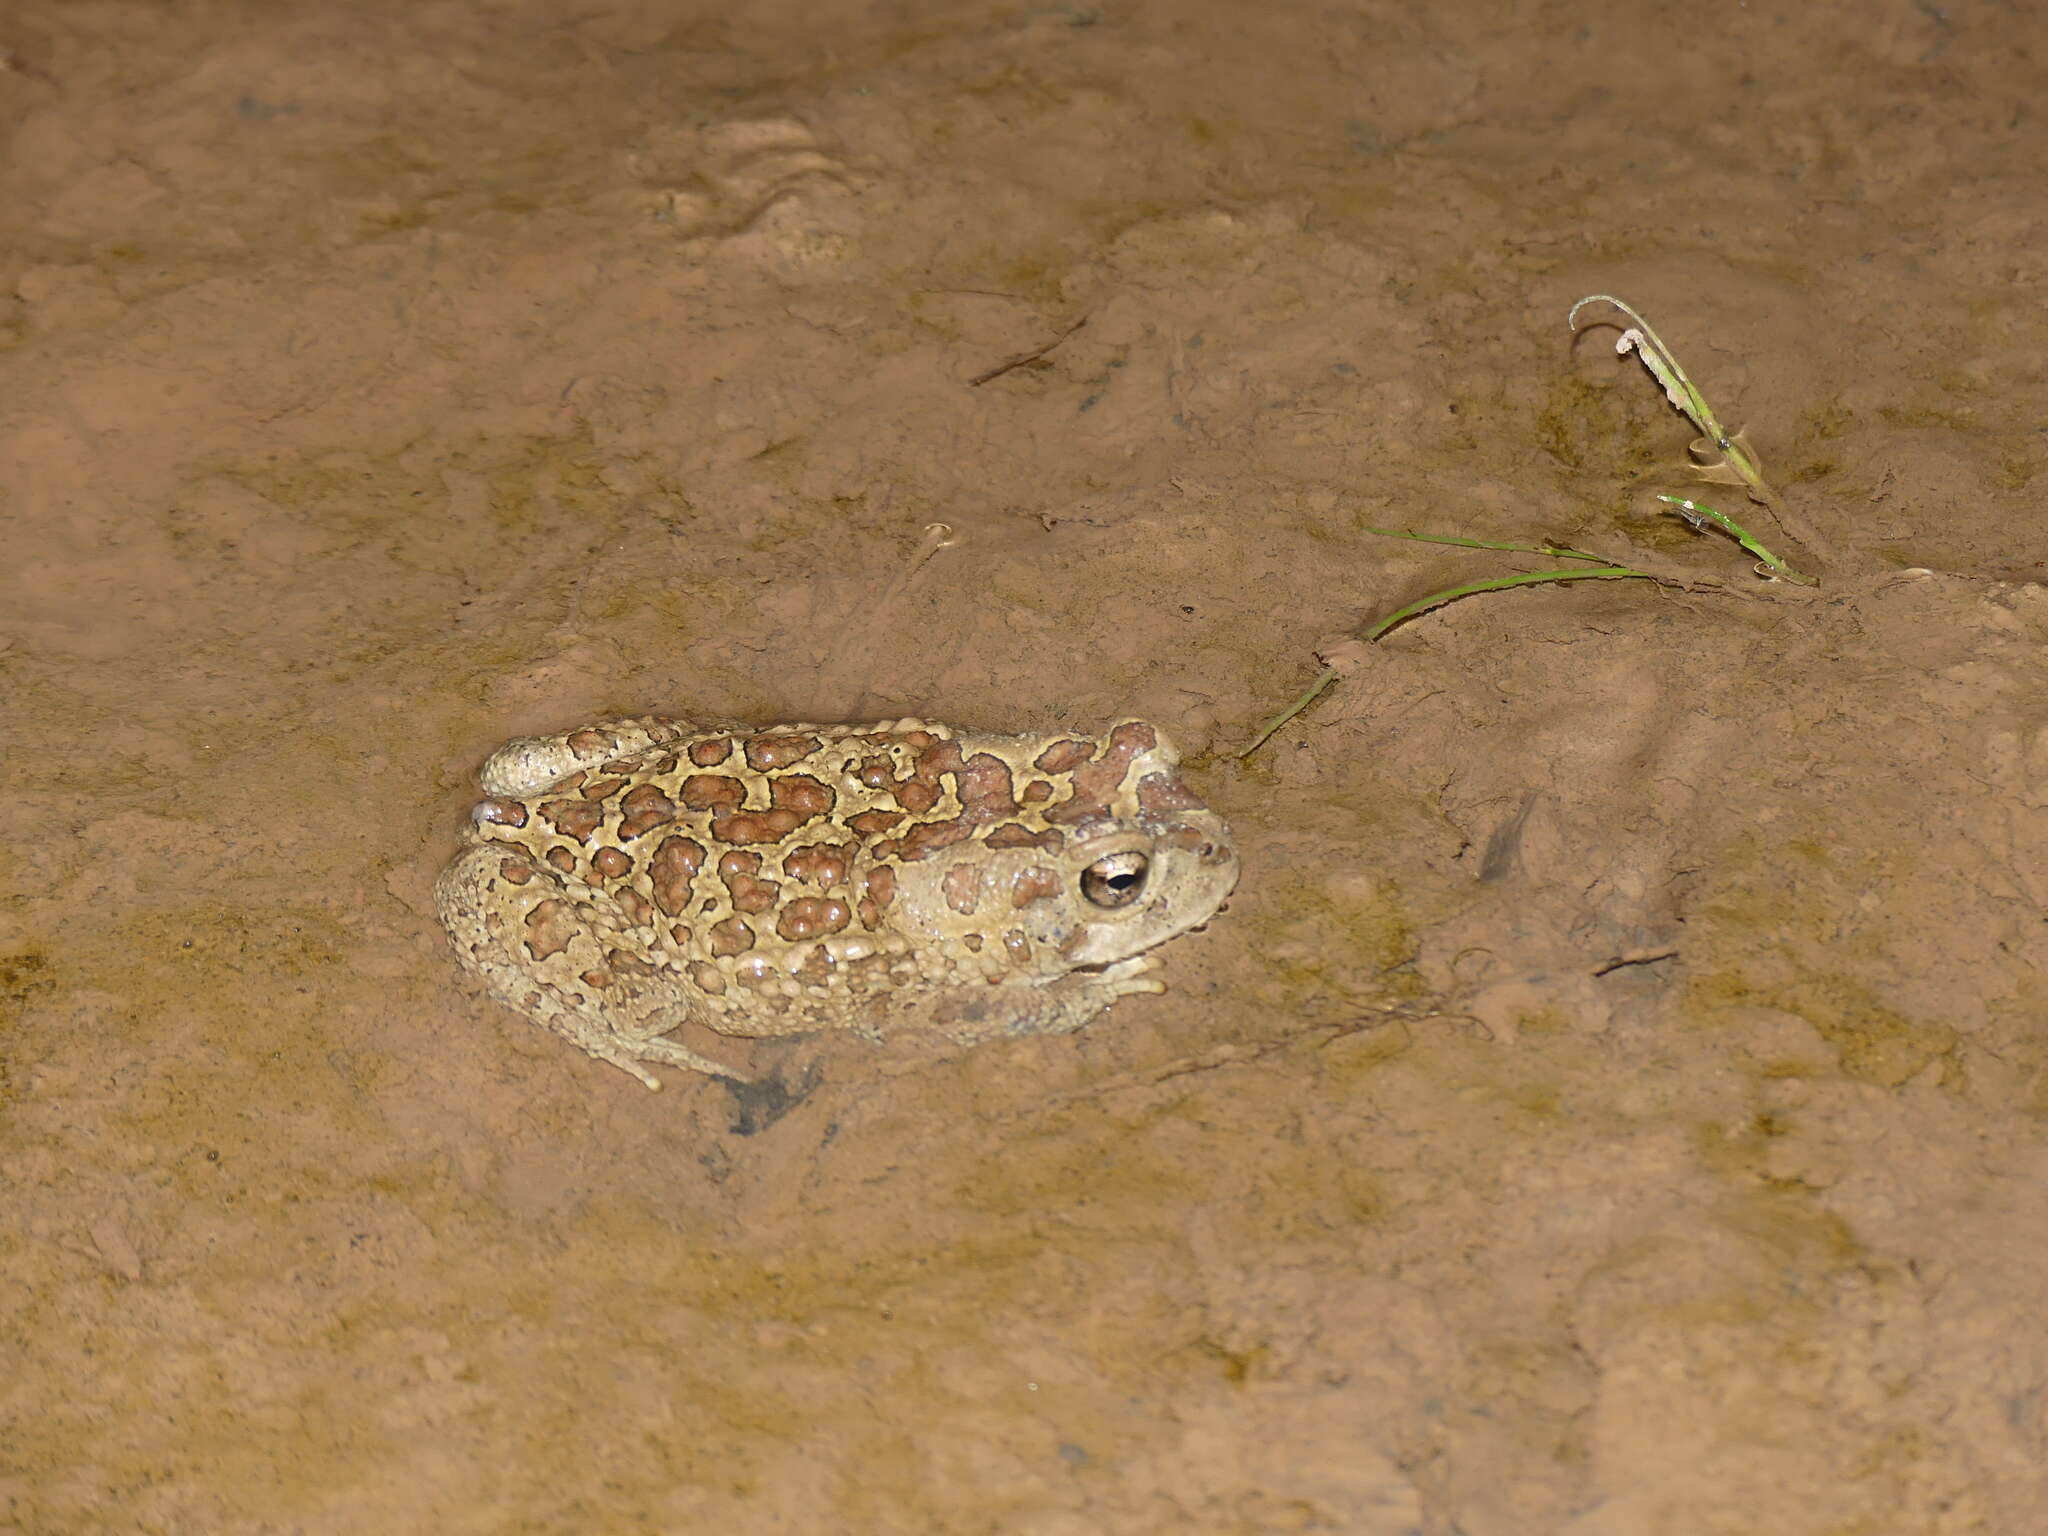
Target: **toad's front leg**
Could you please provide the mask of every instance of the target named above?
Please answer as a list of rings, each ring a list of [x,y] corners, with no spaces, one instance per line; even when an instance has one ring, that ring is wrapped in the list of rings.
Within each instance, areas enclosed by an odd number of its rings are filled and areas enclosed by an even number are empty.
[[[1078,1030],[1113,1005],[1121,997],[1165,991],[1164,984],[1151,974],[1160,962],[1147,954],[1108,964],[1099,970],[1075,971],[1045,983],[1018,981],[950,987],[931,995],[916,1012],[919,1016],[876,1031],[889,1034],[907,1026],[926,1029],[965,1046],[996,1038],[1038,1034],[1065,1034]]]
[[[1155,974],[1161,963],[1154,955],[1142,954],[1103,966],[1099,971],[1076,972],[1062,979],[1079,987],[1093,990],[1105,999],[1101,1006],[1106,1007],[1120,997],[1145,994],[1163,994],[1168,988]]]

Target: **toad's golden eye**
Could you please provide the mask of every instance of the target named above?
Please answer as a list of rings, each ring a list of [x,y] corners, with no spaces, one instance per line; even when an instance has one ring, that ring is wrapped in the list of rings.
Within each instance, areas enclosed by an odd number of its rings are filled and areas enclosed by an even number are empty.
[[[1105,856],[1086,868],[1081,875],[1080,884],[1082,894],[1089,903],[1101,908],[1114,909],[1129,905],[1141,896],[1149,867],[1149,859],[1142,852],[1126,851]]]

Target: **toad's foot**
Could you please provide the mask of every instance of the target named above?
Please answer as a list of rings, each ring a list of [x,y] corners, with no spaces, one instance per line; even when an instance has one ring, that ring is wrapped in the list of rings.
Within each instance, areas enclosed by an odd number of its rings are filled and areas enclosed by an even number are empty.
[[[574,1038],[589,1054],[632,1074],[650,1090],[659,1091],[663,1082],[640,1063],[647,1062],[682,1067],[740,1084],[749,1084],[754,1081],[751,1077],[699,1054],[680,1044],[661,1038],[634,1040],[616,1038],[595,1042],[578,1034]]]
[[[1111,999],[1134,995],[1164,993],[1167,989],[1164,982],[1152,974],[1162,963],[1153,955],[1143,954],[1108,964],[1100,972],[1083,973],[1083,978],[1090,989]]]

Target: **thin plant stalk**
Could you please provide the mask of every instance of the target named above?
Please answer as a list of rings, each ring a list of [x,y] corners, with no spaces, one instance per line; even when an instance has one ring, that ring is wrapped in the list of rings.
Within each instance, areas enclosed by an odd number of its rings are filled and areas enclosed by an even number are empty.
[[[1533,545],[1479,540],[1363,525],[1360,531],[1393,538],[1458,547],[1543,555],[1547,557],[1562,557],[1605,563],[1607,558],[1552,543]]]
[[[1576,567],[1550,571],[1519,573],[1467,583],[1430,594],[1406,605],[1378,621],[1362,633],[1361,638],[1369,642],[1377,640],[1406,620],[1456,599],[1482,592],[1504,590],[1523,585],[1566,582],[1584,579],[1656,579],[1651,573],[1625,566],[1605,565],[1594,567]]]
[[[1670,404],[1687,417],[1711,449],[1722,456],[1718,462],[1706,463],[1696,447],[1694,457],[1702,459],[1701,471],[1711,479],[1724,471],[1745,487],[1751,499],[1764,506],[1793,538],[1825,559],[1829,548],[1805,517],[1793,513],[1764,477],[1758,457],[1739,432],[1731,435],[1663,340],[1633,306],[1613,295],[1593,294],[1578,300],[1568,313],[1568,325],[1576,332],[1578,315],[1588,304],[1605,303],[1620,311],[1631,322],[1616,343],[1617,355],[1634,351],[1659,384]],[[1813,582],[1794,573],[1781,561],[1766,561],[1783,578],[1809,585]]]
[[[1632,321],[1616,344],[1617,354],[1635,353],[1657,381],[1671,405],[1687,417],[1721,459],[1709,465],[1696,443],[1694,452],[1706,477],[1745,485],[1752,500],[1765,507],[1792,536],[1818,554],[1826,548],[1806,521],[1793,515],[1764,478],[1758,458],[1739,433],[1730,435],[1665,343],[1634,308],[1614,295],[1596,294],[1580,299],[1569,312],[1568,323],[1575,332],[1580,311],[1592,303],[1607,303]],[[1610,562],[1605,557],[1549,542],[1537,545],[1488,541],[1370,526],[1365,531],[1391,538],[1584,562],[1574,567],[1512,574],[1465,583],[1435,591],[1384,616],[1359,634],[1360,640],[1372,643],[1411,618],[1462,597],[1521,586],[1589,579],[1643,579],[1673,585],[1686,584],[1667,575]],[[1758,574],[1808,588],[1817,584],[1814,577],[1797,571],[1731,517],[1689,498],[1661,495],[1657,497],[1699,531],[1712,526],[1732,537],[1759,561]],[[1339,667],[1327,663],[1309,687],[1263,727],[1235,756],[1246,759],[1331,687],[1342,674]]]
[[[1263,726],[1256,736],[1235,755],[1240,760],[1247,759],[1289,721],[1302,712],[1336,681],[1340,674],[1336,668],[1326,665],[1310,687],[1286,708]]]
[[[1441,605],[1469,595],[1527,585],[1590,579],[1659,579],[1651,573],[1623,566],[1604,564],[1589,568],[1584,566],[1490,578],[1436,591],[1404,606],[1381,619],[1360,634],[1362,641],[1375,642],[1401,623]],[[1255,738],[1235,755],[1241,760],[1247,758],[1291,720],[1301,713],[1338,679],[1339,669],[1327,665],[1307,690],[1259,730]],[[1392,535],[1427,542],[1535,553],[1560,554],[1588,561],[1598,561],[1601,557],[1565,550],[1506,544],[1489,544],[1449,537],[1401,533]]]
[[[1672,506],[1680,516],[1696,528],[1703,529],[1711,523],[1730,535],[1760,562],[1759,573],[1804,586],[1818,585],[1815,578],[1796,571],[1758,541],[1750,531],[1713,507],[1684,498],[1659,494],[1657,499]]]

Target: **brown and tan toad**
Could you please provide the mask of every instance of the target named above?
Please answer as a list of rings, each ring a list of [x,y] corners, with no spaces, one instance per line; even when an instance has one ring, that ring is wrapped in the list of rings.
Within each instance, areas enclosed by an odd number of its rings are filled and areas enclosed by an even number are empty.
[[[981,736],[911,719],[870,724],[715,728],[644,716],[506,744],[484,764],[464,848],[436,882],[436,903],[460,958],[500,1001],[657,1089],[646,1063],[671,1064],[744,1081],[743,1075],[664,1037],[688,1020],[743,1038],[846,1028],[875,1039],[923,1030],[962,1044],[1007,1035],[1074,1031],[1125,994],[1162,991],[1149,950],[1213,917],[1235,885],[1239,864],[1226,826],[1178,777],[1176,750],[1153,725],[1129,719],[1099,735]]]

